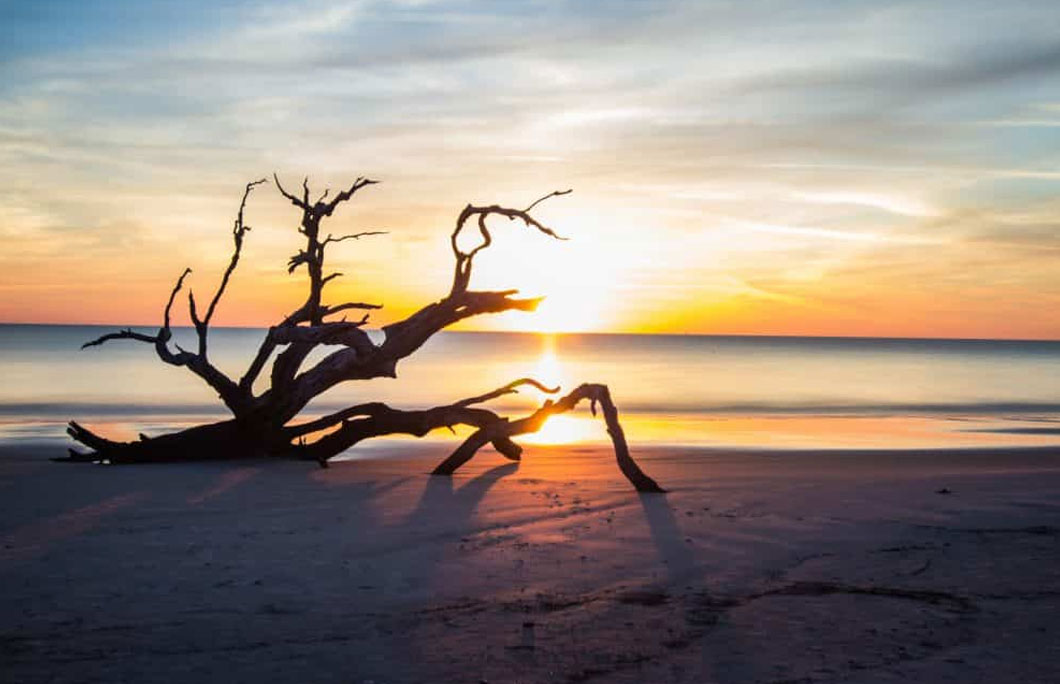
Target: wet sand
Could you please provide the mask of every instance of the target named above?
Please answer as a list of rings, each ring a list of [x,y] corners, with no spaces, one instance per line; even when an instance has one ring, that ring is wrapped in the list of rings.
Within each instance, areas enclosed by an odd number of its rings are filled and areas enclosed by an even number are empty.
[[[644,468],[672,492],[638,496],[620,476],[608,451],[595,447],[529,447],[518,465],[485,451],[451,480],[425,474],[446,448],[414,444],[383,448],[386,459],[337,464],[326,470],[295,463],[186,464],[109,467],[52,464],[44,447],[0,448],[0,680],[15,682],[655,682],[1056,682],[1060,673],[1060,449],[905,452],[748,452],[653,448],[634,451]]]

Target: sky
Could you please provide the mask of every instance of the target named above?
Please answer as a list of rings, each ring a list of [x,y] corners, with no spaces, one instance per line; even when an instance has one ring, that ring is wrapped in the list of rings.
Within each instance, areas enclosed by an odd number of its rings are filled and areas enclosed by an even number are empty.
[[[1060,339],[1060,10],[1054,0],[1039,2],[761,2],[582,2],[160,1],[0,1],[0,322],[156,324],[174,279],[188,265],[196,292],[212,292],[229,254],[231,224],[245,182],[276,173],[294,187],[307,175],[315,190],[336,189],[362,175],[381,180],[339,211],[325,231],[385,230],[388,234],[330,246],[329,262],[345,276],[331,285],[331,300],[373,300],[385,306],[372,320],[383,325],[445,295],[452,274],[448,235],[466,203],[523,206],[551,190],[574,190],[539,207],[535,213],[569,241],[554,241],[509,222],[497,223],[494,246],[478,258],[472,286],[546,295],[539,311],[476,319],[468,327],[482,329]],[[245,254],[215,325],[269,325],[294,308],[303,296],[304,274],[287,275],[285,261],[299,247],[296,210],[265,185],[250,199]]]

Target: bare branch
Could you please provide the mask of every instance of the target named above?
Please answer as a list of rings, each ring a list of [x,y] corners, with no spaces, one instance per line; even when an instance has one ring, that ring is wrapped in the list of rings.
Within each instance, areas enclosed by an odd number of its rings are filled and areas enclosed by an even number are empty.
[[[253,360],[238,384],[248,392],[251,388],[263,369],[265,364],[278,345],[277,336],[269,333],[261,344]],[[382,305],[357,302],[348,302],[333,306],[320,306],[318,313],[321,319],[339,312],[353,309],[364,310],[382,309]],[[286,327],[293,327],[310,320],[310,310],[308,302],[283,320],[274,330]],[[368,321],[365,315],[357,325],[362,325]],[[284,363],[291,363],[294,359],[288,356]],[[362,348],[362,354],[367,352]]]
[[[398,410],[381,403],[370,403],[355,406],[319,419],[285,429],[284,434],[290,440],[339,425],[337,430],[312,443],[291,449],[291,453],[301,459],[325,461],[364,439],[385,434],[407,434],[421,437],[436,429],[465,425],[480,428],[505,420],[487,409],[448,405],[415,411]]]
[[[361,232],[334,237],[329,234],[326,239],[321,242],[322,247],[327,245],[327,244],[340,242],[351,239],[357,240],[363,237],[381,235],[387,235],[388,231],[364,231]]]
[[[345,349],[332,353],[304,372],[294,378],[288,365],[282,369],[290,379],[283,389],[294,412],[288,418],[292,417],[314,397],[344,381],[382,377],[396,377],[397,363],[417,350],[434,334],[458,321],[481,314],[514,310],[533,311],[540,302],[541,298],[520,299],[511,297],[516,291],[464,292],[427,306],[404,320],[384,327],[385,340],[369,354],[363,350]],[[280,386],[277,365],[273,365],[273,392]],[[301,362],[305,355],[290,354],[282,363]],[[275,363],[281,364],[282,354]]]
[[[375,349],[367,335],[360,328],[368,321],[367,313],[359,322],[331,322],[313,326],[282,326],[271,329],[269,334],[272,340],[278,344],[304,343],[323,344],[340,344],[363,350]]]
[[[367,310],[377,310],[384,307],[380,304],[373,304],[357,302],[349,302],[332,306],[323,306],[321,311],[321,316],[328,316],[343,311],[352,309]]]
[[[378,184],[378,181],[362,177],[358,177],[351,185],[348,189],[341,192],[337,195],[328,203],[318,203],[317,207],[320,212],[321,216],[330,216],[338,205],[348,200],[359,190],[369,185]]]
[[[553,197],[566,195],[571,193],[573,189],[568,189],[564,191],[554,191],[536,200],[525,209],[523,211],[527,213],[539,204]]]
[[[489,247],[492,243],[492,237],[488,230],[486,223],[487,214],[483,213],[478,216],[477,222],[481,236],[483,237],[483,242],[466,254],[466,256],[469,266],[472,258],[481,251]],[[454,245],[455,243],[455,235],[454,237]]]
[[[312,421],[287,428],[285,434],[291,439],[325,429],[356,416],[370,416],[393,410],[381,403],[369,403],[354,406],[317,419]],[[501,396],[517,392],[517,388],[524,385],[530,385],[546,393],[553,394],[559,391],[560,387],[550,388],[532,378],[520,378],[490,392],[429,410],[441,413],[448,409],[460,409],[486,402]],[[480,425],[483,413],[470,414],[475,420],[474,425]]]
[[[188,294],[189,312],[189,317],[197,331],[200,331],[204,325],[202,320],[198,317],[196,301],[192,290],[189,288]]]
[[[493,205],[481,207],[468,204],[458,217],[455,228],[450,237],[451,248],[455,258],[454,276],[451,295],[468,290],[474,256],[492,244],[492,237],[486,223],[487,218],[492,215],[505,216],[511,220],[520,219],[525,225],[556,239],[567,240],[531,216],[529,212],[540,203],[551,197],[569,194],[571,190],[555,191],[535,201],[526,209],[522,210]],[[473,216],[477,216],[477,226],[484,241],[466,253],[459,247],[458,239],[468,220]]]
[[[300,250],[297,254],[289,258],[288,263],[288,274],[293,273],[300,265],[309,263],[311,259],[310,255],[306,252]]]
[[[434,475],[449,475],[473,457],[478,450],[490,442],[504,456],[516,460],[520,458],[522,450],[510,437],[538,431],[552,415],[573,410],[579,402],[588,399],[601,406],[620,470],[639,492],[664,492],[657,482],[645,474],[630,456],[616,408],[605,385],[583,384],[556,402],[548,401],[530,415],[518,420],[509,420],[490,411],[468,406],[484,398],[493,398],[509,392],[519,385],[530,384],[546,391],[552,391],[530,378],[524,378],[479,397],[420,411],[401,411],[379,403],[361,404],[284,430],[285,438],[290,441],[340,426],[314,442],[291,447],[290,451],[297,458],[314,460],[324,466],[327,460],[362,440],[381,435],[398,433],[423,436],[436,429],[466,424],[477,429],[449,457],[435,468]]]
[[[234,411],[242,410],[249,399],[233,381],[211,364],[204,356],[184,350],[178,344],[176,353],[170,350],[168,344],[172,336],[171,329],[171,309],[176,296],[182,288],[185,279],[192,271],[186,268],[179,277],[171,292],[164,310],[162,326],[156,336],[150,336],[128,330],[108,334],[85,344],[83,348],[98,345],[114,339],[130,339],[142,342],[153,343],[157,356],[165,363],[179,367],[186,367],[212,387],[228,407]],[[193,321],[197,328],[202,324],[196,313],[193,297],[189,291],[189,300]]]
[[[254,358],[244,374],[240,379],[239,386],[244,392],[250,393],[255,382],[263,369],[265,364],[277,347],[277,343],[270,338],[272,337],[267,334]]]
[[[554,394],[560,391],[560,387],[550,388],[544,385],[535,379],[526,377],[516,380],[490,392],[474,397],[455,402],[452,406],[468,406],[486,402],[498,397],[509,394],[517,393],[517,387],[524,385],[530,385],[547,394]]]
[[[466,462],[486,443],[509,439],[513,436],[538,431],[550,416],[572,410],[583,400],[589,399],[594,406],[598,403],[602,410],[606,426],[614,448],[617,462],[621,471],[639,492],[665,492],[663,488],[643,472],[630,455],[623,431],[618,419],[618,412],[605,385],[595,384],[583,384],[556,402],[548,401],[531,415],[516,421],[500,421],[481,427],[454,451],[452,455],[436,467],[432,474],[449,475]]]
[[[150,336],[134,332],[128,328],[118,332],[105,334],[98,338],[82,345],[81,349],[101,345],[108,341],[120,339],[130,339],[143,342],[163,345],[170,339],[170,325],[171,309],[176,296],[182,288],[184,280],[191,272],[191,268],[185,268],[171,292],[164,309],[163,324],[156,336]]]
[[[257,186],[268,182],[264,178],[246,184],[245,190],[233,227],[233,233],[234,249],[229,264],[224,273],[220,284],[208,308],[203,321],[208,325],[211,321],[217,306],[226,288],[230,278],[238,263],[240,257],[244,234],[252,229],[244,223],[244,214],[248,198],[252,190]]]
[[[83,349],[93,346],[101,345],[107,341],[119,339],[129,339],[152,344],[157,343],[158,337],[135,332],[130,329],[126,329],[118,332],[107,333],[91,341],[85,343],[80,347]]]
[[[179,277],[171,293],[164,311],[164,320],[162,328],[159,334],[160,338],[165,338],[162,342],[169,341],[170,333],[171,309],[176,296],[182,288],[185,278],[193,271],[189,268],[186,268]]]
[[[308,203],[304,202],[300,199],[287,191],[282,185],[278,178],[278,174],[274,173],[273,178],[274,178],[274,182],[279,192],[293,204],[301,209],[308,211],[309,207]]]
[[[309,277],[309,291],[295,322],[289,317],[285,323],[307,322],[313,325],[320,325],[329,312],[321,304],[322,288],[339,274],[323,275],[324,259],[324,248],[329,243],[380,233],[374,230],[337,238],[330,235],[323,242],[319,238],[321,220],[331,215],[339,204],[348,200],[360,189],[377,182],[363,177],[358,177],[349,188],[339,193],[329,202],[324,202],[327,192],[314,204],[310,204],[310,191],[307,177],[303,182],[303,198],[299,199],[285,190],[279,182],[275,173],[274,178],[281,193],[302,210],[301,226],[300,231],[306,238],[306,245],[288,261],[288,272],[293,273],[302,263],[306,265]],[[311,343],[294,343],[276,357],[272,371],[272,383],[273,389],[288,385],[298,372],[303,362],[313,348]],[[245,387],[251,385],[274,348],[274,344],[266,340],[239,385]]]
[[[285,428],[284,432],[287,439],[292,441],[299,437],[321,431],[335,426],[351,418],[362,416],[369,416],[376,415],[384,411],[391,410],[386,405],[378,402],[372,402],[353,406],[321,417],[317,419]]]

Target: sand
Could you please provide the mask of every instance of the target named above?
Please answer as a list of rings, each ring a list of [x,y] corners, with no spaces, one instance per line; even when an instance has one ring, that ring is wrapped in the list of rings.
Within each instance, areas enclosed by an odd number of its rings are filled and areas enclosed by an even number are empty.
[[[446,447],[415,444],[379,450],[386,459],[338,464],[325,471],[302,464],[261,462],[110,467],[51,464],[47,448],[0,449],[0,680],[14,682],[721,682],[1060,682],[1060,449],[947,452],[743,452],[654,448],[635,451],[645,469],[673,491],[666,495],[637,495],[621,477],[604,449],[530,447],[520,465],[485,451],[452,480],[425,475]]]

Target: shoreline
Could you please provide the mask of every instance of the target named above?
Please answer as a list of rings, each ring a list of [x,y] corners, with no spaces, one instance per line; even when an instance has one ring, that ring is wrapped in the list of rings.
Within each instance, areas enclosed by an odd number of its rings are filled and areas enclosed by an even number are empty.
[[[1060,449],[1060,415],[999,416],[979,415],[835,414],[647,414],[635,411],[622,411],[621,420],[629,442],[634,449],[701,449],[706,451],[781,452],[790,453],[847,452],[898,453],[912,451],[927,455],[938,450],[983,450]],[[90,416],[71,411],[55,416],[5,415],[0,406],[0,449],[52,446],[64,453],[70,442],[65,433],[68,416],[76,415],[78,422],[117,440],[135,440],[139,434],[155,435],[225,419],[223,414],[132,413]],[[547,448],[597,448],[610,443],[602,423],[584,410],[553,418],[540,432],[524,436],[524,444]],[[404,445],[414,450],[426,446],[455,448],[457,441],[443,430],[418,438],[400,435],[369,440],[354,446],[344,458],[369,458],[381,448],[388,450]],[[530,409],[500,408],[519,417]],[[456,434],[466,438],[470,431],[457,426]],[[302,418],[308,420],[317,414],[309,412]]]
[[[506,329],[502,330],[446,329],[445,334],[536,336],[541,337],[630,337],[653,336],[657,337],[750,340],[812,340],[908,342],[940,342],[1060,344],[1060,338],[990,337],[945,336],[941,337],[875,335],[831,335],[792,333],[777,334],[740,332],[701,332],[571,331],[550,331]],[[130,328],[148,331],[157,329],[157,321],[151,321],[140,324],[118,323],[23,322],[9,321],[0,321],[0,327],[47,328],[85,328],[105,330]],[[248,331],[265,333],[271,324],[264,323],[258,326],[246,325],[219,325],[210,327],[214,331]],[[193,326],[183,325],[172,325],[172,331],[194,331]],[[380,328],[365,327],[366,333],[379,334]]]

